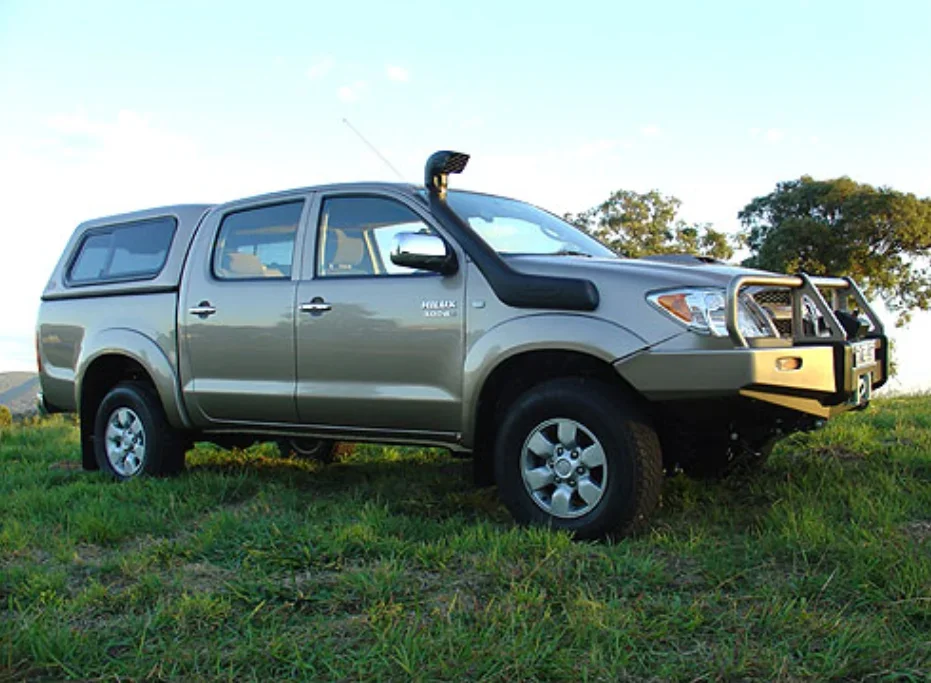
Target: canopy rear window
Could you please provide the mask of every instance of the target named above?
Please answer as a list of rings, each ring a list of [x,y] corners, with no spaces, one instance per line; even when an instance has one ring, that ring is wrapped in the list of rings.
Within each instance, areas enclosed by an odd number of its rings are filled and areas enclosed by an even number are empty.
[[[67,271],[68,284],[73,285],[95,284],[104,282],[142,280],[155,278],[164,266],[177,224],[177,220],[171,216],[111,225],[90,230],[81,241]]]

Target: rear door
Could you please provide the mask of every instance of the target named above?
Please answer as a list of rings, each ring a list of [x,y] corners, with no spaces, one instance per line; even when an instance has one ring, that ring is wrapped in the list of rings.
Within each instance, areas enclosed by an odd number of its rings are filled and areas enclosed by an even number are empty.
[[[300,421],[310,424],[427,432],[451,432],[460,430],[464,323],[463,304],[465,281],[464,269],[449,277],[393,265],[388,254],[397,232],[438,232],[423,213],[399,197],[374,192],[362,194],[333,192],[319,195],[313,221],[315,240],[308,239],[304,253],[303,277],[298,284],[297,353],[297,402]]]
[[[303,222],[310,196],[301,194],[257,202],[241,202],[212,213],[200,230],[188,262],[181,291],[180,310],[183,381],[186,399],[195,420],[208,425],[219,423],[293,423],[298,419],[295,403],[295,300]]]

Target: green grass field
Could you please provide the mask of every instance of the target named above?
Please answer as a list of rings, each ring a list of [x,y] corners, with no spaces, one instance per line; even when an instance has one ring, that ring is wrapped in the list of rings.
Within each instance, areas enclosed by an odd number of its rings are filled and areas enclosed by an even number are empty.
[[[647,534],[611,544],[573,543],[565,534],[514,527],[492,491],[471,489],[469,464],[437,451],[359,446],[340,463],[328,466],[278,457],[270,444],[232,452],[200,447],[189,455],[189,470],[178,479],[114,483],[78,468],[77,430],[68,420],[55,419],[5,430],[0,438],[0,679],[195,679],[264,680],[291,677],[331,680],[781,680],[820,679],[925,680],[931,678],[931,396],[880,400],[868,411],[838,419],[823,431],[783,441],[765,470],[755,478],[709,485],[677,477],[667,480],[661,505]]]

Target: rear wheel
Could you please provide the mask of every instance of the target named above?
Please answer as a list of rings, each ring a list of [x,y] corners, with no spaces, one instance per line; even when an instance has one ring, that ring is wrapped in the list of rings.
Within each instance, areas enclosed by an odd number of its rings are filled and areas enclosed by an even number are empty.
[[[577,538],[597,538],[614,533],[627,534],[641,529],[658,501],[662,480],[662,458],[657,436],[646,416],[615,388],[595,380],[580,378],[565,378],[548,381],[525,392],[510,407],[497,435],[495,453],[496,478],[502,500],[519,523],[543,525],[573,532]]]
[[[104,398],[97,410],[94,431],[94,451],[99,468],[120,480],[128,480],[145,474],[158,476],[173,475],[183,470],[186,442],[182,435],[169,424],[157,393],[150,385],[140,382],[123,382],[114,387]]]
[[[281,455],[317,460],[323,463],[332,463],[337,449],[337,443],[328,439],[321,439],[297,437],[289,437],[276,440]]]

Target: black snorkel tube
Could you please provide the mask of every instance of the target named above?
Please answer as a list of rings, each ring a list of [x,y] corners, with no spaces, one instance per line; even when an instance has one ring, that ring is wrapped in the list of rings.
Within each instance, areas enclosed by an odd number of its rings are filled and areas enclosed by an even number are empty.
[[[600,297],[597,287],[591,281],[583,279],[526,274],[515,270],[454,211],[446,202],[449,174],[463,172],[470,158],[468,154],[451,151],[438,151],[431,155],[425,165],[425,185],[428,190],[430,211],[454,236],[485,277],[498,298],[505,304],[513,307],[587,311],[595,310],[598,306]]]

